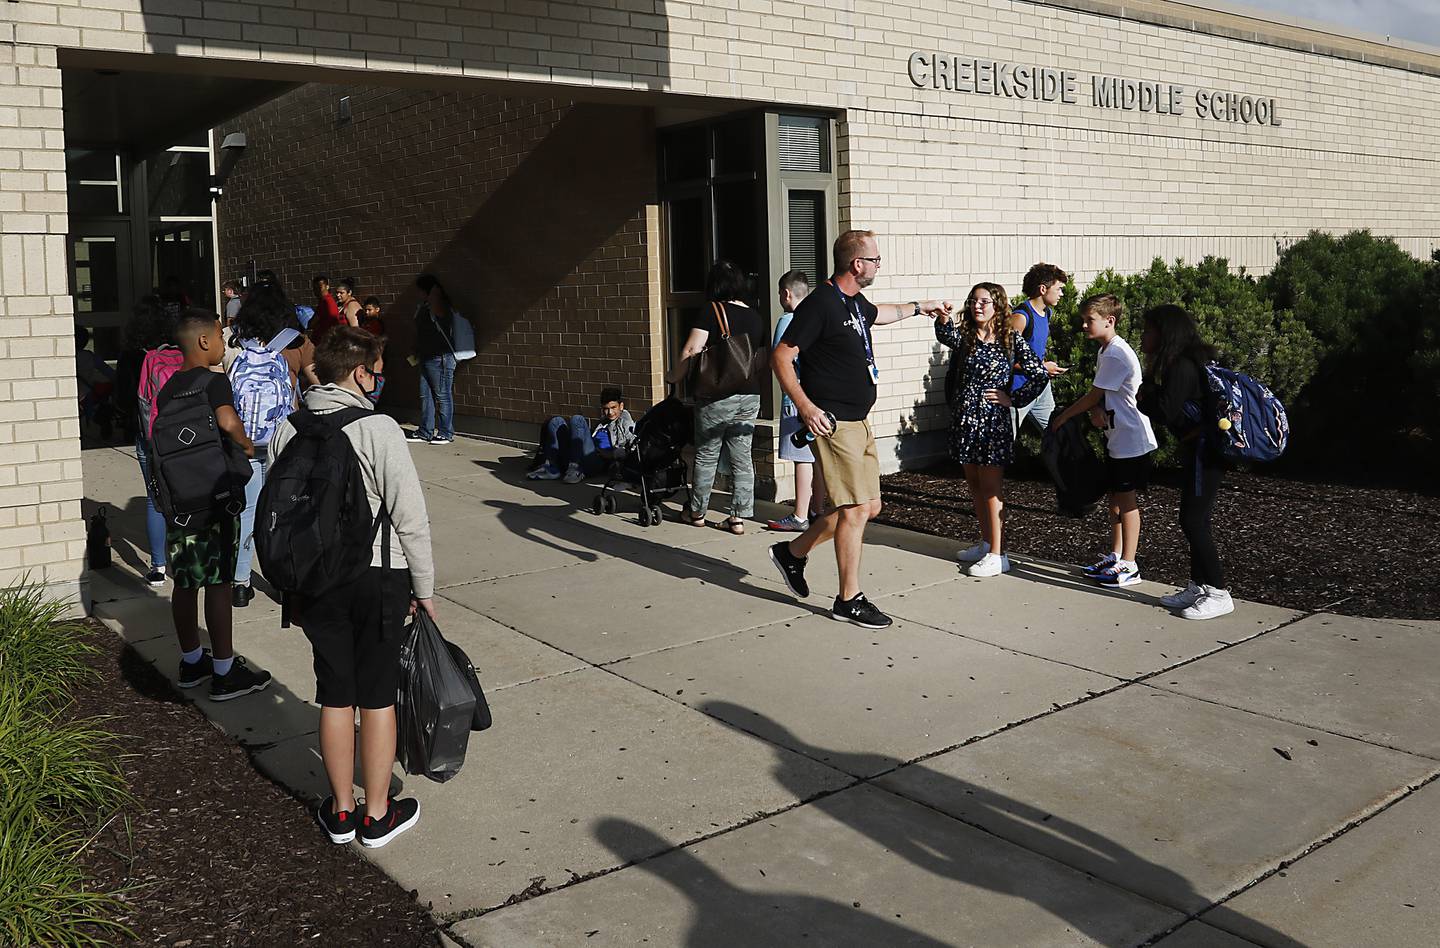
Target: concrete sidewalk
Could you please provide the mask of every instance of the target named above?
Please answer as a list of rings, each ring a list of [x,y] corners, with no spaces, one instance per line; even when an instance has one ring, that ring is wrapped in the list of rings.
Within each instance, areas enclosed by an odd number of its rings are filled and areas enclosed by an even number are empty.
[[[441,628],[473,657],[493,706],[495,728],[472,738],[466,770],[444,786],[397,773],[396,785],[422,800],[422,823],[400,842],[368,855],[433,909],[453,941],[468,945],[1162,945],[1166,946],[1432,944],[1440,927],[1440,785],[1427,785],[1440,771],[1440,623],[1374,621],[1245,604],[1225,619],[1189,624],[1159,608],[1152,583],[1112,593],[1086,585],[1073,570],[1017,557],[1015,573],[982,582],[957,573],[954,543],[878,527],[869,531],[863,588],[897,623],[878,633],[829,619],[836,579],[828,548],[814,559],[810,600],[794,602],[768,564],[764,530],[741,537],[675,523],[639,528],[631,497],[619,516],[588,513],[593,488],[526,481],[519,451],[469,440],[414,449],[433,521]],[[264,595],[236,615],[236,647],[277,680],[262,696],[219,705],[189,694],[218,725],[250,748],[257,766],[309,801],[328,793],[318,755],[309,647],[299,629],[280,630],[276,602]],[[109,504],[120,564],[94,579],[95,611],[168,676],[177,664],[167,601],[143,584],[143,496],[133,455],[109,448],[84,453],[87,508]]]

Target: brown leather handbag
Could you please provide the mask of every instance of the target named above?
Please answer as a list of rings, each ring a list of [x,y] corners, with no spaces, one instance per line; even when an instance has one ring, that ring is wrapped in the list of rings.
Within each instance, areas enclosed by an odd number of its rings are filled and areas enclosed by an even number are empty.
[[[764,347],[754,347],[748,334],[731,335],[724,305],[717,302],[711,302],[721,334],[719,339],[711,339],[705,349],[695,356],[690,379],[690,392],[698,401],[712,401],[736,394],[763,370],[768,354]]]

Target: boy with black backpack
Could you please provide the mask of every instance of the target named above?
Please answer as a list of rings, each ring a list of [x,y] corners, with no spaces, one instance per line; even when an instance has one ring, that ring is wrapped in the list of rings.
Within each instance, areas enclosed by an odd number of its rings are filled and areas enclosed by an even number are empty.
[[[220,320],[215,313],[193,308],[181,313],[174,333],[184,361],[155,394],[155,417],[151,432],[151,479],[157,503],[166,519],[168,564],[173,578],[172,615],[182,655],[178,683],[181,688],[192,688],[210,678],[210,699],[222,702],[265,689],[272,679],[268,672],[254,672],[233,652],[231,583],[235,564],[238,516],[244,505],[244,486],[254,448],[235,409],[228,377],[211,369],[222,361],[224,350]],[[212,650],[202,648],[198,626],[199,589],[205,589],[205,614]]]
[[[317,808],[317,820],[335,844],[359,839],[369,849],[382,846],[418,822],[419,801],[387,797],[396,751],[396,700],[401,678],[400,656],[407,616],[419,608],[434,619],[432,600],[434,580],[428,512],[404,433],[393,419],[372,410],[383,385],[384,338],[352,326],[332,328],[315,352],[315,373],[320,383],[306,391],[303,406],[279,425],[270,441],[270,469],[257,514],[256,543],[265,577],[285,592],[288,606],[312,644],[321,716],[320,749],[333,793]],[[360,708],[360,753],[365,795],[363,811],[354,797],[355,707]]]

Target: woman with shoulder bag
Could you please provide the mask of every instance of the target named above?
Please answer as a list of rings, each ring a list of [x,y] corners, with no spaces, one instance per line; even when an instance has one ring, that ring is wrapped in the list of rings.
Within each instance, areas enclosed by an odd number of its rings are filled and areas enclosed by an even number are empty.
[[[761,405],[761,393],[766,377],[766,335],[762,318],[745,300],[750,296],[747,279],[735,265],[723,260],[713,264],[707,279],[707,295],[712,302],[700,312],[667,381],[679,382],[689,373],[696,401],[694,426],[696,449],[690,505],[681,518],[690,525],[703,527],[723,445],[729,455],[732,477],[732,494],[729,516],[723,526],[736,535],[744,534],[744,519],[753,516],[755,476],[751,451],[755,424]]]

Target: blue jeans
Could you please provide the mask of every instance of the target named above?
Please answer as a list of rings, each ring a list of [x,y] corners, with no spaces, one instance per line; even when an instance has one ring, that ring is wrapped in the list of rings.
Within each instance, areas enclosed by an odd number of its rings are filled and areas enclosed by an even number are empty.
[[[154,496],[151,490],[148,452],[143,436],[136,436],[136,454],[145,484],[146,496],[146,528],[152,568],[163,569],[167,563],[166,526],[165,516],[157,510]]]
[[[1049,426],[1050,421],[1055,409],[1055,403],[1052,384],[1048,383],[1034,400],[1024,407],[1015,409],[1014,425],[1013,434],[1018,438],[1021,428],[1027,417],[1032,419],[1038,427],[1039,434],[1043,436]]]
[[[568,464],[576,463],[587,477],[597,474],[606,466],[604,460],[596,453],[597,447],[591,434],[590,424],[585,417],[577,414],[568,419],[556,415],[546,422],[541,446],[546,463],[554,468],[563,470]]]
[[[434,437],[454,439],[453,410],[453,384],[456,361],[452,353],[424,359],[420,366],[420,398],[421,420],[417,435],[426,439]],[[436,409],[437,403],[439,412],[438,429],[436,425]]]
[[[754,426],[762,403],[759,395],[739,394],[695,406],[695,438],[696,448],[692,491],[689,510],[692,515],[702,514],[707,510],[723,446],[727,452],[730,464],[732,487],[730,515],[737,518],[751,517],[754,512],[754,473],[752,453]]]
[[[235,584],[244,585],[250,582],[254,548],[253,533],[257,504],[268,466],[268,447],[264,445],[255,445],[256,456],[249,461],[252,473],[245,490],[246,507],[240,516],[240,531],[234,578]]]

